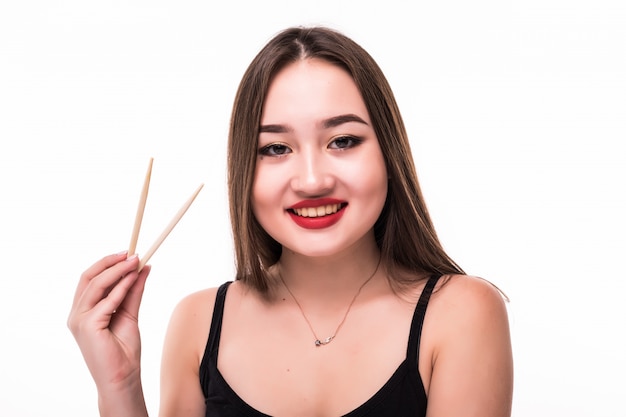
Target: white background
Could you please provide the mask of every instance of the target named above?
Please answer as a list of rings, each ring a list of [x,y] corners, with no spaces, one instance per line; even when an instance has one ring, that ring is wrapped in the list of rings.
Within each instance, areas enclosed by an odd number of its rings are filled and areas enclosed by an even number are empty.
[[[79,273],[101,256],[127,248],[143,177],[150,157],[155,157],[152,184],[138,250],[145,251],[186,198],[202,182],[207,184],[192,207],[151,261],[153,268],[141,312],[145,392],[151,416],[157,415],[159,362],[163,336],[172,308],[185,294],[232,279],[233,261],[225,187],[225,145],[231,105],[242,72],[261,46],[278,31],[290,25],[324,24],[343,31],[365,47],[381,65],[395,91],[408,128],[424,193],[444,246],[467,272],[489,278],[508,294],[516,370],[514,416],[624,416],[625,330],[625,152],[621,145],[626,135],[626,3],[620,0],[400,1],[251,1],[245,4],[235,1],[4,1],[0,6],[0,416],[97,416],[94,386],[65,322]]]

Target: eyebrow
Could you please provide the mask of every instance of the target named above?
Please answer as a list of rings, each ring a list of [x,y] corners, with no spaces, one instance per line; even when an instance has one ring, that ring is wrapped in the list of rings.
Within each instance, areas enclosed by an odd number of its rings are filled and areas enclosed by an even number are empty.
[[[323,128],[330,128],[338,126],[347,123],[351,122],[355,122],[367,125],[367,123],[363,119],[358,116],[354,114],[346,114],[337,116],[327,119],[323,120],[322,123]]]
[[[327,129],[339,126],[346,123],[354,122],[363,124],[368,125],[368,123],[358,116],[354,114],[343,114],[326,119],[322,120],[321,124],[322,128]],[[261,125],[259,131],[261,133],[285,133],[291,130],[288,126],[280,124],[270,124],[266,125]]]

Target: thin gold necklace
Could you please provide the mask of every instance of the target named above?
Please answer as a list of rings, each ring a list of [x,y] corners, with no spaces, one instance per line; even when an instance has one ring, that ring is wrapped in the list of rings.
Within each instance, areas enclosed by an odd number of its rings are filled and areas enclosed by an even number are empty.
[[[317,335],[311,323],[304,312],[304,311],[297,299],[286,284],[279,269],[279,277],[285,287],[295,302],[312,333],[315,338],[315,346],[318,347],[329,344],[333,340],[334,340],[347,318],[352,306],[363,288],[374,276],[378,270],[381,260],[379,256],[378,262],[374,271],[364,283],[359,288],[348,306],[344,315],[341,321],[337,327],[333,335],[329,336],[324,339],[320,339]]]

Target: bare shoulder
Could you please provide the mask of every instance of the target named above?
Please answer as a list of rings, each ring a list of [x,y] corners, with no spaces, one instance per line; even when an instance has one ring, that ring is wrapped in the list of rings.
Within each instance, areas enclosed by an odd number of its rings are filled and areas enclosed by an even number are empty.
[[[211,317],[218,289],[217,287],[212,287],[195,292],[188,295],[181,299],[176,306],[172,314],[173,319],[180,316],[185,319],[190,319],[206,317],[208,312],[208,317]]]
[[[488,281],[475,277],[456,275],[440,281],[432,296],[425,322],[424,335],[428,345],[429,373],[429,416],[455,415],[460,416],[510,416],[513,381],[512,351],[505,297],[499,289]]]
[[[210,326],[216,299],[219,287],[211,287],[190,294],[181,299],[175,307],[170,320],[183,328],[195,327],[195,331],[205,329],[207,333]],[[228,298],[240,299],[247,292],[245,287],[240,281],[233,281],[228,288]]]
[[[460,275],[446,276],[440,280],[434,290],[433,299],[437,303],[442,304],[453,312],[457,309],[461,310],[466,314],[473,311],[478,314],[486,313],[492,310],[505,310],[505,303],[506,297],[502,291],[492,283],[482,278],[472,276]]]
[[[200,388],[199,379],[199,369],[207,341],[217,292],[218,288],[210,288],[187,295],[179,301],[171,316],[166,335],[162,353],[161,376],[160,417],[182,415],[199,417],[204,415],[204,398]]]
[[[177,304],[172,313],[168,327],[165,343],[165,350],[174,350],[177,355],[185,351],[191,354],[193,351],[193,356],[195,360],[199,361],[198,357],[201,353],[200,347],[207,339],[212,317],[217,292],[217,288],[208,288],[190,294],[181,299]]]
[[[501,291],[489,281],[477,277],[461,275],[446,276],[439,282],[433,293],[429,307],[429,312],[438,325],[432,329],[435,344],[434,357],[436,359],[437,354],[456,344],[461,339],[470,340],[474,337],[485,343],[489,343],[491,338],[509,339],[508,313],[506,307],[505,297]]]

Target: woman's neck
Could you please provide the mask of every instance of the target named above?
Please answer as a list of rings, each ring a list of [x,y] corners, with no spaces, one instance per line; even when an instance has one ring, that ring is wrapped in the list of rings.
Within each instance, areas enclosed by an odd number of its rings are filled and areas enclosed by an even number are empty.
[[[285,248],[279,262],[276,266],[276,273],[280,275],[284,283],[294,295],[304,302],[323,299],[325,303],[334,303],[333,299],[340,304],[350,297],[371,277],[374,281],[379,276],[384,278],[384,265],[379,265],[380,257],[380,252],[374,241],[353,250],[326,257],[309,257],[292,252]]]

